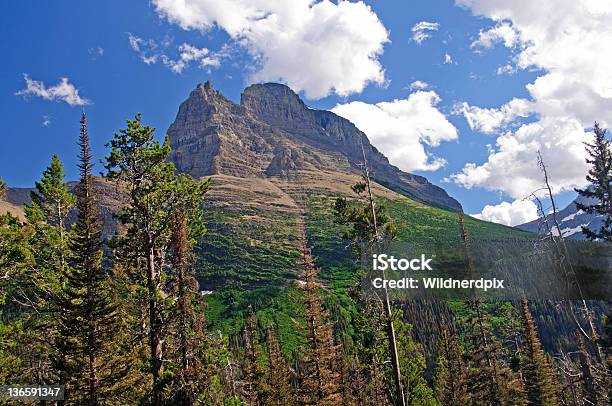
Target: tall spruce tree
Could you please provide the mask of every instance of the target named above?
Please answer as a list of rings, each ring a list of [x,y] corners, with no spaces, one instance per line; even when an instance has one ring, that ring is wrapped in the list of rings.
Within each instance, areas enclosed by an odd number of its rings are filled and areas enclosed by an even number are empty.
[[[38,330],[30,329],[32,317],[36,321],[38,308],[31,308],[29,301],[25,300],[23,290],[27,290],[29,277],[29,270],[34,268],[34,257],[30,242],[33,230],[28,225],[21,222],[10,214],[0,214],[0,385],[8,385],[14,382],[29,382],[43,384],[49,378],[53,378],[50,368],[40,368],[41,364],[48,365],[45,355],[49,349],[46,345],[40,346],[40,339],[37,335]],[[35,328],[41,324],[35,323]]]
[[[544,353],[539,339],[535,322],[530,312],[527,300],[525,298],[521,304],[521,317],[523,334],[521,346],[520,367],[528,405],[535,405],[552,406],[558,404],[558,389],[555,380],[555,374],[550,358]]]
[[[305,353],[304,362],[305,371],[301,384],[301,395],[300,404],[306,406],[314,405],[321,406],[338,406],[343,404],[340,387],[340,375],[337,369],[340,350],[334,339],[333,325],[329,320],[329,312],[324,308],[319,290],[321,285],[317,278],[318,273],[306,242],[306,237],[302,234],[302,262],[303,270],[300,277],[303,282],[304,300],[306,311],[308,348]]]
[[[185,405],[194,404],[199,395],[205,391],[209,384],[210,372],[206,361],[210,343],[205,333],[204,304],[198,292],[198,286],[193,265],[192,240],[189,234],[189,228],[185,214],[183,210],[178,210],[172,221],[173,226],[171,242],[171,263],[172,269],[171,280],[174,290],[172,295],[176,298],[172,318],[173,322],[169,329],[173,335],[171,358],[175,361],[174,384],[176,389],[171,402]]]
[[[443,328],[441,334],[438,346],[438,356],[435,371],[435,381],[436,397],[441,405],[456,406],[461,406],[469,404],[470,400],[467,384],[467,369],[463,360],[464,355],[455,330],[452,325],[451,328]]]
[[[263,356],[261,348],[259,331],[256,317],[252,307],[249,304],[247,319],[243,333],[244,337],[244,356],[242,365],[243,373],[243,397],[249,406],[253,406],[264,405],[270,389],[266,378],[266,371],[263,364]]]
[[[65,384],[67,400],[81,404],[94,405],[108,402],[116,392],[124,389],[117,385],[125,376],[129,368],[121,363],[114,353],[113,343],[118,330],[117,313],[118,302],[111,288],[108,274],[101,264],[102,259],[101,220],[96,204],[92,173],[93,165],[85,112],[81,119],[81,126],[79,142],[80,153],[79,158],[80,180],[75,190],[77,217],[76,222],[71,231],[69,242],[68,263],[64,270],[63,282],[56,305],[59,309],[59,334],[56,345],[60,353],[57,363]]]
[[[266,331],[267,356],[268,360],[267,383],[269,390],[264,404],[272,406],[290,406],[296,404],[290,382],[291,372],[288,362],[282,353],[282,347],[275,329],[269,324]]]
[[[25,206],[25,214],[26,220],[33,233],[29,241],[33,255],[33,268],[22,281],[18,300],[22,303],[27,303],[27,308],[33,312],[22,320],[26,330],[39,333],[27,335],[21,338],[22,345],[32,355],[28,356],[36,364],[31,366],[36,381],[42,384],[55,382],[59,379],[53,360],[58,355],[53,345],[58,334],[58,310],[55,299],[60,291],[67,264],[68,240],[66,225],[66,219],[74,204],[74,198],[66,186],[63,165],[57,155],[53,155],[50,164],[44,171],[40,181],[35,183],[35,188],[30,194],[33,203]]]
[[[65,182],[65,175],[62,163],[57,155],[53,155],[50,164],[43,173],[41,180],[35,183],[35,190],[30,193],[32,203],[25,206],[25,214],[27,221],[35,227],[37,231],[32,242],[36,247],[37,257],[37,266],[44,277],[45,285],[40,288],[48,293],[58,289],[59,283],[58,279],[66,265],[66,253],[68,249],[68,242],[66,226],[66,220],[70,211],[74,205],[74,197],[70,192]]]
[[[583,189],[575,189],[580,196],[595,199],[595,203],[587,204],[576,203],[577,208],[591,214],[599,215],[603,217],[603,223],[599,230],[592,230],[585,226],[582,226],[582,232],[590,240],[599,240],[612,241],[612,142],[606,138],[606,130],[602,129],[596,121],[594,127],[594,139],[593,143],[584,143],[589,157],[585,160],[591,167],[586,177],[590,187]]]
[[[117,260],[126,263],[126,268],[136,273],[135,279],[144,292],[143,299],[147,313],[146,328],[149,344],[149,364],[152,380],[152,404],[159,405],[162,401],[162,375],[164,371],[164,339],[167,332],[168,305],[164,299],[168,294],[166,269],[172,236],[172,220],[178,210],[183,210],[190,228],[190,234],[195,238],[204,231],[201,206],[204,196],[210,186],[210,179],[195,181],[187,175],[176,176],[174,164],[167,162],[170,151],[170,146],[167,136],[162,144],[154,139],[155,129],[142,124],[140,113],[134,120],[127,120],[127,128],[120,130],[110,142],[111,152],[105,159],[106,178],[118,181],[118,187],[126,188],[130,201],[117,216],[128,229],[118,242]]]

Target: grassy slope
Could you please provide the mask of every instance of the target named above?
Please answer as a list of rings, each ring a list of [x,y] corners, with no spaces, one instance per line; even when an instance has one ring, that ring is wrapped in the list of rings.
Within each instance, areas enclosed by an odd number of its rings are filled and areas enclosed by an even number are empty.
[[[300,292],[290,280],[296,277],[299,254],[297,250],[298,216],[303,213],[306,232],[323,280],[340,312],[338,316],[350,325],[352,303],[346,292],[352,284],[356,266],[351,249],[341,237],[344,228],[334,223],[331,205],[337,193],[311,190],[306,194],[298,189],[289,193],[301,211],[284,211],[268,204],[255,208],[245,204],[226,206],[211,206],[209,210],[209,232],[199,250],[200,261],[199,266],[203,288],[215,291],[208,298],[209,307],[207,318],[212,328],[235,334],[242,326],[248,304],[253,304],[264,326],[271,321],[278,323],[287,352],[293,350],[302,340],[301,306],[299,302]],[[386,204],[399,232],[398,239],[405,241],[421,241],[442,242],[459,238],[457,213],[434,208],[394,194],[387,194],[377,200]],[[529,233],[468,217],[466,221],[469,229],[475,239],[525,238]]]

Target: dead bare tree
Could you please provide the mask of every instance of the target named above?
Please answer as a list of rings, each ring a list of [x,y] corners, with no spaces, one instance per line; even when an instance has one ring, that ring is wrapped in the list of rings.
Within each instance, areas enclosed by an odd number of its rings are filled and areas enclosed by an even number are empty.
[[[387,324],[387,332],[389,343],[389,349],[391,357],[394,381],[397,393],[397,402],[398,406],[406,406],[405,392],[402,384],[401,371],[397,346],[397,342],[390,301],[386,285],[383,286],[383,303]],[[372,217],[374,240],[375,243],[381,242],[381,238],[378,229],[375,206],[371,189],[370,176],[365,151],[362,140],[361,146],[363,157],[363,177],[365,181],[368,194],[368,198]],[[383,280],[385,278],[383,270]]]
[[[548,236],[554,247],[559,259],[561,268],[564,272],[568,283],[573,283],[577,288],[581,304],[581,310],[587,323],[590,334],[583,328],[576,316],[571,299],[565,302],[569,305],[570,312],[577,326],[579,332],[588,340],[595,343],[598,363],[603,361],[603,353],[601,347],[598,342],[599,337],[596,329],[592,312],[589,308],[585,299],[576,274],[571,261],[569,251],[559,223],[557,219],[558,211],[550,183],[548,171],[540,151],[538,149],[537,154],[538,165],[543,175],[545,186],[541,190],[545,190],[551,203],[551,209],[552,227],[548,223],[548,219],[544,212],[542,202],[537,196],[537,191],[532,194],[538,203],[539,210],[543,213],[545,223],[549,232]]]

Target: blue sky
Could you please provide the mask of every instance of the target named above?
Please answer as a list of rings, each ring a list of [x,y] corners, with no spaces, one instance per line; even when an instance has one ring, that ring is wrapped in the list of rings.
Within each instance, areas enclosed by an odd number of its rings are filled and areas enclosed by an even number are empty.
[[[576,57],[562,52],[578,39],[546,22],[550,20],[551,9],[517,0],[516,9],[496,7],[496,1],[367,2],[348,6],[328,2],[300,0],[294,11],[289,2],[255,0],[248,5],[257,5],[254,17],[245,12],[244,21],[214,10],[211,0],[185,0],[194,10],[186,14],[167,1],[54,2],[2,2],[0,15],[0,39],[5,57],[1,68],[0,101],[3,121],[0,174],[11,186],[31,186],[46,166],[52,153],[60,154],[70,179],[76,179],[76,148],[80,111],[86,109],[95,156],[103,157],[104,145],[138,111],[161,135],[172,123],[180,103],[199,82],[209,81],[227,97],[237,102],[242,89],[251,82],[272,77],[301,87],[300,96],[312,107],[340,111],[360,127],[370,127],[376,118],[389,121],[372,129],[385,134],[368,134],[375,145],[387,145],[391,149],[414,144],[430,165],[438,158],[446,162],[423,171],[411,158],[411,147],[391,162],[427,177],[463,204],[466,213],[481,213],[482,218],[512,224],[535,217],[533,202],[521,200],[540,184],[534,151],[541,148],[554,176],[560,205],[564,205],[574,197],[571,188],[580,184],[584,167],[574,163],[582,160],[581,141],[588,139],[588,129],[594,118],[610,123],[611,76],[604,69],[582,72],[568,59]],[[274,41],[288,26],[329,71],[297,71],[292,63],[284,64],[288,50]],[[342,49],[333,49],[345,39],[354,49],[355,63],[364,60],[378,73],[365,74],[350,66],[333,66]],[[345,30],[332,23],[318,31],[316,16],[308,27],[303,21],[316,9],[344,20]],[[594,90],[591,110],[572,107],[586,104],[568,83]],[[612,9],[590,9],[584,19],[601,19],[603,25]],[[269,35],[261,37],[261,19],[277,14]],[[420,42],[414,40],[417,24],[426,21],[432,29],[421,31],[429,36]],[[597,35],[605,42],[612,37],[609,30],[590,33],[580,39],[589,47],[589,34]],[[574,12],[574,2],[558,2],[559,16]],[[216,4],[240,7],[244,0],[219,0]],[[584,51],[582,56],[604,66],[607,63]],[[354,80],[347,88],[339,82],[344,76]],[[556,51],[549,38],[556,38],[562,48]],[[583,29],[578,17],[567,24]],[[420,90],[409,86],[417,81],[423,82]],[[65,88],[53,88],[67,77]],[[381,48],[375,53],[370,52],[373,45]],[[329,82],[329,90],[317,86]],[[188,56],[181,62],[181,51]]]

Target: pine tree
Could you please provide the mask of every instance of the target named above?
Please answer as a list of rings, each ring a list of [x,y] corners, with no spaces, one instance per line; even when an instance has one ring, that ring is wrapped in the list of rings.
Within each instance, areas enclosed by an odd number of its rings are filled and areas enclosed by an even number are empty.
[[[0,176],[0,198],[4,198],[6,194],[7,190],[7,186],[6,184]]]
[[[62,230],[66,229],[65,221],[70,209],[74,206],[74,197],[69,191],[65,183],[65,176],[62,162],[57,155],[53,155],[50,164],[43,173],[41,180],[35,183],[36,190],[31,192],[32,205],[26,205],[26,214],[30,222],[43,221],[51,225],[57,226]]]
[[[437,404],[432,390],[428,385],[424,375],[426,365],[421,346],[413,340],[411,333],[413,327],[400,319],[401,311],[396,310],[394,314],[394,323],[396,329],[398,348],[398,354],[402,373],[403,387],[407,388],[406,395],[407,404],[415,406],[432,406]]]
[[[31,317],[36,321],[36,308],[32,309],[23,292],[28,287],[29,275],[29,269],[34,268],[34,256],[30,242],[33,231],[31,227],[8,214],[0,214],[0,384],[7,385],[13,382],[34,382],[42,384],[48,377],[45,368],[39,368],[41,364],[47,364],[43,354],[49,350],[48,346],[41,346],[39,342],[40,338],[36,336],[37,330],[30,329]],[[36,357],[34,362],[29,361]]]
[[[66,387],[66,395],[71,401],[89,405],[97,405],[112,398],[113,392],[126,388],[116,388],[117,384],[127,373],[128,367],[120,364],[119,360],[112,356],[114,336],[118,330],[116,309],[118,305],[110,286],[108,274],[101,265],[102,257],[101,222],[94,195],[92,172],[93,166],[85,113],[82,113],[79,144],[80,150],[80,181],[75,190],[76,198],[77,219],[70,236],[68,262],[64,270],[63,283],[58,299],[59,317],[59,336],[56,343],[60,353],[57,363]]]
[[[521,346],[520,368],[526,393],[527,405],[554,405],[558,404],[558,390],[555,380],[555,374],[550,360],[543,350],[538,335],[536,325],[530,312],[527,300],[525,298],[521,304],[521,316],[523,331],[523,338]]]
[[[306,309],[308,348],[304,357],[305,372],[301,385],[301,405],[329,406],[342,405],[341,391],[339,385],[340,377],[337,369],[340,346],[335,344],[333,326],[329,321],[329,313],[323,306],[319,290],[321,286],[317,279],[318,272],[306,243],[306,236],[302,235],[302,259],[303,271],[300,276],[303,282],[304,300]]]
[[[243,396],[249,406],[263,405],[265,400],[268,396],[269,390],[265,369],[263,365],[263,355],[261,349],[259,332],[256,317],[252,307],[249,304],[247,319],[244,331],[244,348],[243,371]]]
[[[266,333],[267,354],[268,362],[267,382],[268,392],[266,400],[263,404],[267,405],[286,406],[295,405],[295,400],[292,391],[290,380],[291,373],[289,365],[282,353],[281,343],[275,330],[271,325],[268,325]]]
[[[58,333],[58,309],[54,299],[60,292],[67,264],[68,240],[66,225],[66,219],[74,203],[74,198],[70,193],[66,184],[63,165],[57,156],[53,155],[50,165],[44,171],[40,181],[35,183],[35,190],[31,192],[32,203],[25,206],[25,214],[28,228],[33,231],[28,243],[31,248],[33,264],[30,270],[24,273],[19,288],[20,294],[18,300],[27,310],[23,313],[21,322],[24,327],[24,336],[20,337],[21,347],[27,352],[32,364],[30,368],[35,381],[44,384],[58,381],[57,371],[53,366],[52,359],[58,355],[53,346]]]
[[[204,391],[208,385],[209,377],[208,365],[206,365],[206,354],[209,348],[209,340],[205,333],[204,307],[198,294],[198,285],[193,268],[193,257],[187,221],[184,211],[178,210],[172,221],[171,256],[172,273],[171,278],[174,289],[173,295],[176,299],[173,318],[173,324],[170,329],[174,334],[171,351],[176,365],[175,370],[175,383],[176,389],[171,402],[185,405],[194,404],[198,395]]]
[[[138,114],[134,120],[128,120],[126,129],[121,129],[110,142],[111,151],[105,160],[106,178],[117,181],[119,187],[126,188],[129,196],[129,204],[117,215],[121,222],[127,226],[127,231],[118,242],[117,259],[128,264],[124,267],[137,273],[134,278],[143,289],[147,315],[147,333],[149,344],[149,362],[152,381],[152,403],[159,405],[162,400],[162,375],[164,371],[164,337],[167,331],[166,322],[169,310],[164,298],[168,295],[165,282],[168,276],[164,273],[167,257],[171,246],[172,228],[172,220],[178,210],[183,210],[190,228],[190,235],[196,238],[204,232],[202,212],[200,208],[205,194],[210,186],[210,178],[195,182],[187,175],[176,176],[174,164],[167,162],[171,147],[167,136],[162,145],[154,139],[154,129],[141,123],[141,118]]]
[[[496,338],[491,332],[489,318],[483,308],[483,304],[477,296],[467,303],[471,311],[466,323],[468,330],[467,338],[472,346],[466,357],[468,361],[468,383],[470,395],[473,403],[497,406],[510,404],[515,405],[524,404],[521,384],[510,369],[501,363],[501,350],[500,345]],[[469,275],[474,276],[474,263],[471,251],[471,242],[469,232],[465,224],[463,211],[459,211],[459,217],[460,235],[463,247],[465,264]]]
[[[575,189],[580,196],[597,199],[595,203],[589,204],[576,203],[577,208],[591,214],[595,214],[603,216],[603,224],[599,230],[591,230],[587,227],[583,226],[582,231],[589,240],[599,240],[612,241],[612,142],[606,138],[606,130],[602,129],[596,121],[594,127],[594,143],[584,143],[589,157],[585,161],[592,166],[586,178],[590,185],[585,189]]]
[[[515,375],[507,366],[503,365],[500,355],[501,351],[500,345],[495,336],[491,333],[489,317],[484,310],[481,302],[477,299],[469,302],[472,313],[469,317],[467,323],[469,331],[467,338],[471,344],[467,356],[469,372],[468,377],[469,390],[473,403],[497,406],[504,405],[520,405],[525,403],[522,397],[522,385]]]
[[[32,243],[36,246],[38,268],[44,277],[39,285],[44,294],[58,289],[60,283],[58,279],[66,265],[67,240],[66,221],[67,217],[74,204],[74,196],[70,193],[66,184],[63,166],[57,155],[53,155],[50,164],[43,173],[41,180],[35,183],[35,190],[30,193],[32,204],[24,206],[26,218],[37,230]]]
[[[469,404],[470,400],[467,385],[467,369],[463,360],[463,352],[454,328],[443,328],[438,347],[438,358],[435,373],[435,379],[436,397],[441,405],[456,406],[461,406]]]

